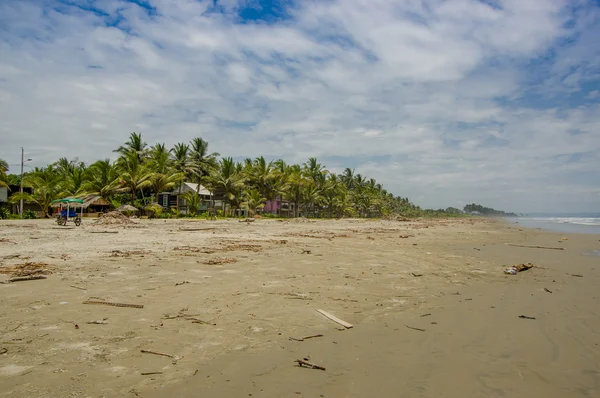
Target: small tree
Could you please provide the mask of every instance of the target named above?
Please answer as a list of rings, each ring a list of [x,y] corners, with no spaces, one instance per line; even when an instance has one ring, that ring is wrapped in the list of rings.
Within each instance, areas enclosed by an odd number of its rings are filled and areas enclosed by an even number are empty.
[[[250,215],[254,215],[257,209],[261,209],[265,206],[266,198],[262,196],[260,192],[256,189],[254,189],[246,192],[245,197],[246,201],[242,205],[249,210]]]
[[[189,214],[192,216],[196,216],[201,205],[202,201],[201,197],[195,192],[187,192],[183,194],[182,193],[182,197],[185,201],[187,205],[187,209]]]

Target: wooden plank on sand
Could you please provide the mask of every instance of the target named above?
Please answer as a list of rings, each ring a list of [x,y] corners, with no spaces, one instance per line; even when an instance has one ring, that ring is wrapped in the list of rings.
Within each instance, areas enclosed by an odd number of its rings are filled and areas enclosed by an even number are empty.
[[[329,313],[323,310],[319,309],[317,309],[317,312],[321,313],[323,315],[333,321],[336,322],[341,325],[348,329],[353,327],[353,325],[340,319]]]
[[[554,247],[544,246],[530,245],[510,244],[510,243],[506,245],[517,247],[530,248],[544,249],[561,250],[566,250],[562,247]]]

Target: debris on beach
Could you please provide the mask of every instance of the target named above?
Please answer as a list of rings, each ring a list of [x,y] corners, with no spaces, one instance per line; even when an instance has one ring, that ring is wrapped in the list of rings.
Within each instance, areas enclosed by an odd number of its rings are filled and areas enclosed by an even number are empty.
[[[307,358],[303,358],[305,359],[299,359],[295,361],[298,365],[298,367],[307,367],[313,369],[321,370],[325,371],[327,369],[326,368],[319,365],[314,364],[310,362],[309,362]]]
[[[565,250],[564,247],[557,247],[545,246],[533,245],[513,244],[507,243],[508,246],[518,247],[525,248],[547,249],[554,250]]]
[[[216,258],[204,261],[203,260],[203,264],[212,265],[221,265],[225,264],[234,263],[238,261],[236,258],[224,257],[218,257]]]
[[[8,243],[15,244],[17,243],[13,241],[8,239],[9,238],[0,238],[0,243]]]
[[[45,263],[39,262],[26,262],[26,263],[10,266],[0,267],[0,274],[9,274],[12,278],[21,277],[26,277],[51,274],[50,265]]]
[[[382,220],[391,221],[397,221],[406,222],[411,221],[411,220],[405,217],[401,216],[397,214],[389,214],[387,215],[382,217]]]
[[[290,340],[297,341],[301,342],[308,339],[320,337],[323,337],[323,334],[314,334],[316,335],[311,335],[299,338],[289,337]]]
[[[110,302],[95,300],[87,300],[82,303],[84,304],[94,304],[112,306],[117,307],[121,307],[136,308],[141,309],[144,307],[143,305],[122,303]]]
[[[504,270],[504,273],[510,275],[515,275],[520,272],[528,270],[534,267],[534,265],[530,263],[526,264],[520,264],[512,266]]]
[[[519,318],[524,319],[534,320],[537,318],[533,317],[524,315],[520,315]]]
[[[115,226],[122,225],[120,226],[129,225],[134,225],[139,224],[132,220],[119,211],[112,211],[104,214],[95,221],[92,225],[96,226],[99,225],[117,225]]]
[[[323,310],[319,309],[317,309],[317,313],[318,312],[329,319],[343,326],[347,329],[351,328],[354,326],[353,325],[340,319],[329,313]]]

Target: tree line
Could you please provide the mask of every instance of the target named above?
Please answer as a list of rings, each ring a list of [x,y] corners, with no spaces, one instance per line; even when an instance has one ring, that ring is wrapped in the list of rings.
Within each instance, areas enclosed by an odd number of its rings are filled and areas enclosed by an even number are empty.
[[[464,206],[464,212],[469,214],[478,213],[482,215],[489,216],[512,217],[517,217],[518,215],[514,213],[509,213],[480,205],[473,203]]]
[[[30,189],[25,194],[13,193],[9,200],[16,202],[22,198],[28,203],[36,203],[47,216],[53,200],[65,197],[82,197],[88,195],[97,195],[109,201],[113,207],[128,203],[139,208],[159,213],[163,210],[157,205],[159,193],[176,189],[184,181],[201,185],[212,192],[218,192],[223,204],[224,215],[233,214],[236,209],[245,208],[253,212],[262,209],[267,201],[282,200],[294,204],[294,216],[321,217],[380,217],[391,213],[409,217],[421,216],[426,213],[408,200],[386,191],[375,179],[366,177],[349,168],[338,174],[329,171],[314,156],[302,164],[288,164],[282,159],[270,161],[261,156],[237,161],[230,157],[221,157],[218,153],[210,152],[208,143],[198,136],[188,143],[177,143],[171,149],[162,143],[149,146],[143,139],[141,134],[133,132],[123,145],[113,151],[119,155],[115,162],[108,159],[97,161],[89,165],[77,159],[62,158],[46,167],[37,167],[25,174],[23,184]],[[0,160],[0,186],[19,185],[19,176],[7,174],[8,168],[7,163]],[[190,213],[195,214],[200,206],[199,195],[189,193],[182,195],[190,207]],[[174,214],[179,215],[179,209],[173,209]]]

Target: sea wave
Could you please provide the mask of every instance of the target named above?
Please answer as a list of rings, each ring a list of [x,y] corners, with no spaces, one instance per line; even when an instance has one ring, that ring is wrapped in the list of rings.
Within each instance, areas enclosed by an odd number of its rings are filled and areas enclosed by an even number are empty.
[[[531,218],[532,221],[547,222],[551,223],[566,224],[586,225],[593,226],[600,226],[600,218],[591,218],[569,217],[553,217],[555,218],[547,217],[537,217],[535,218]]]

